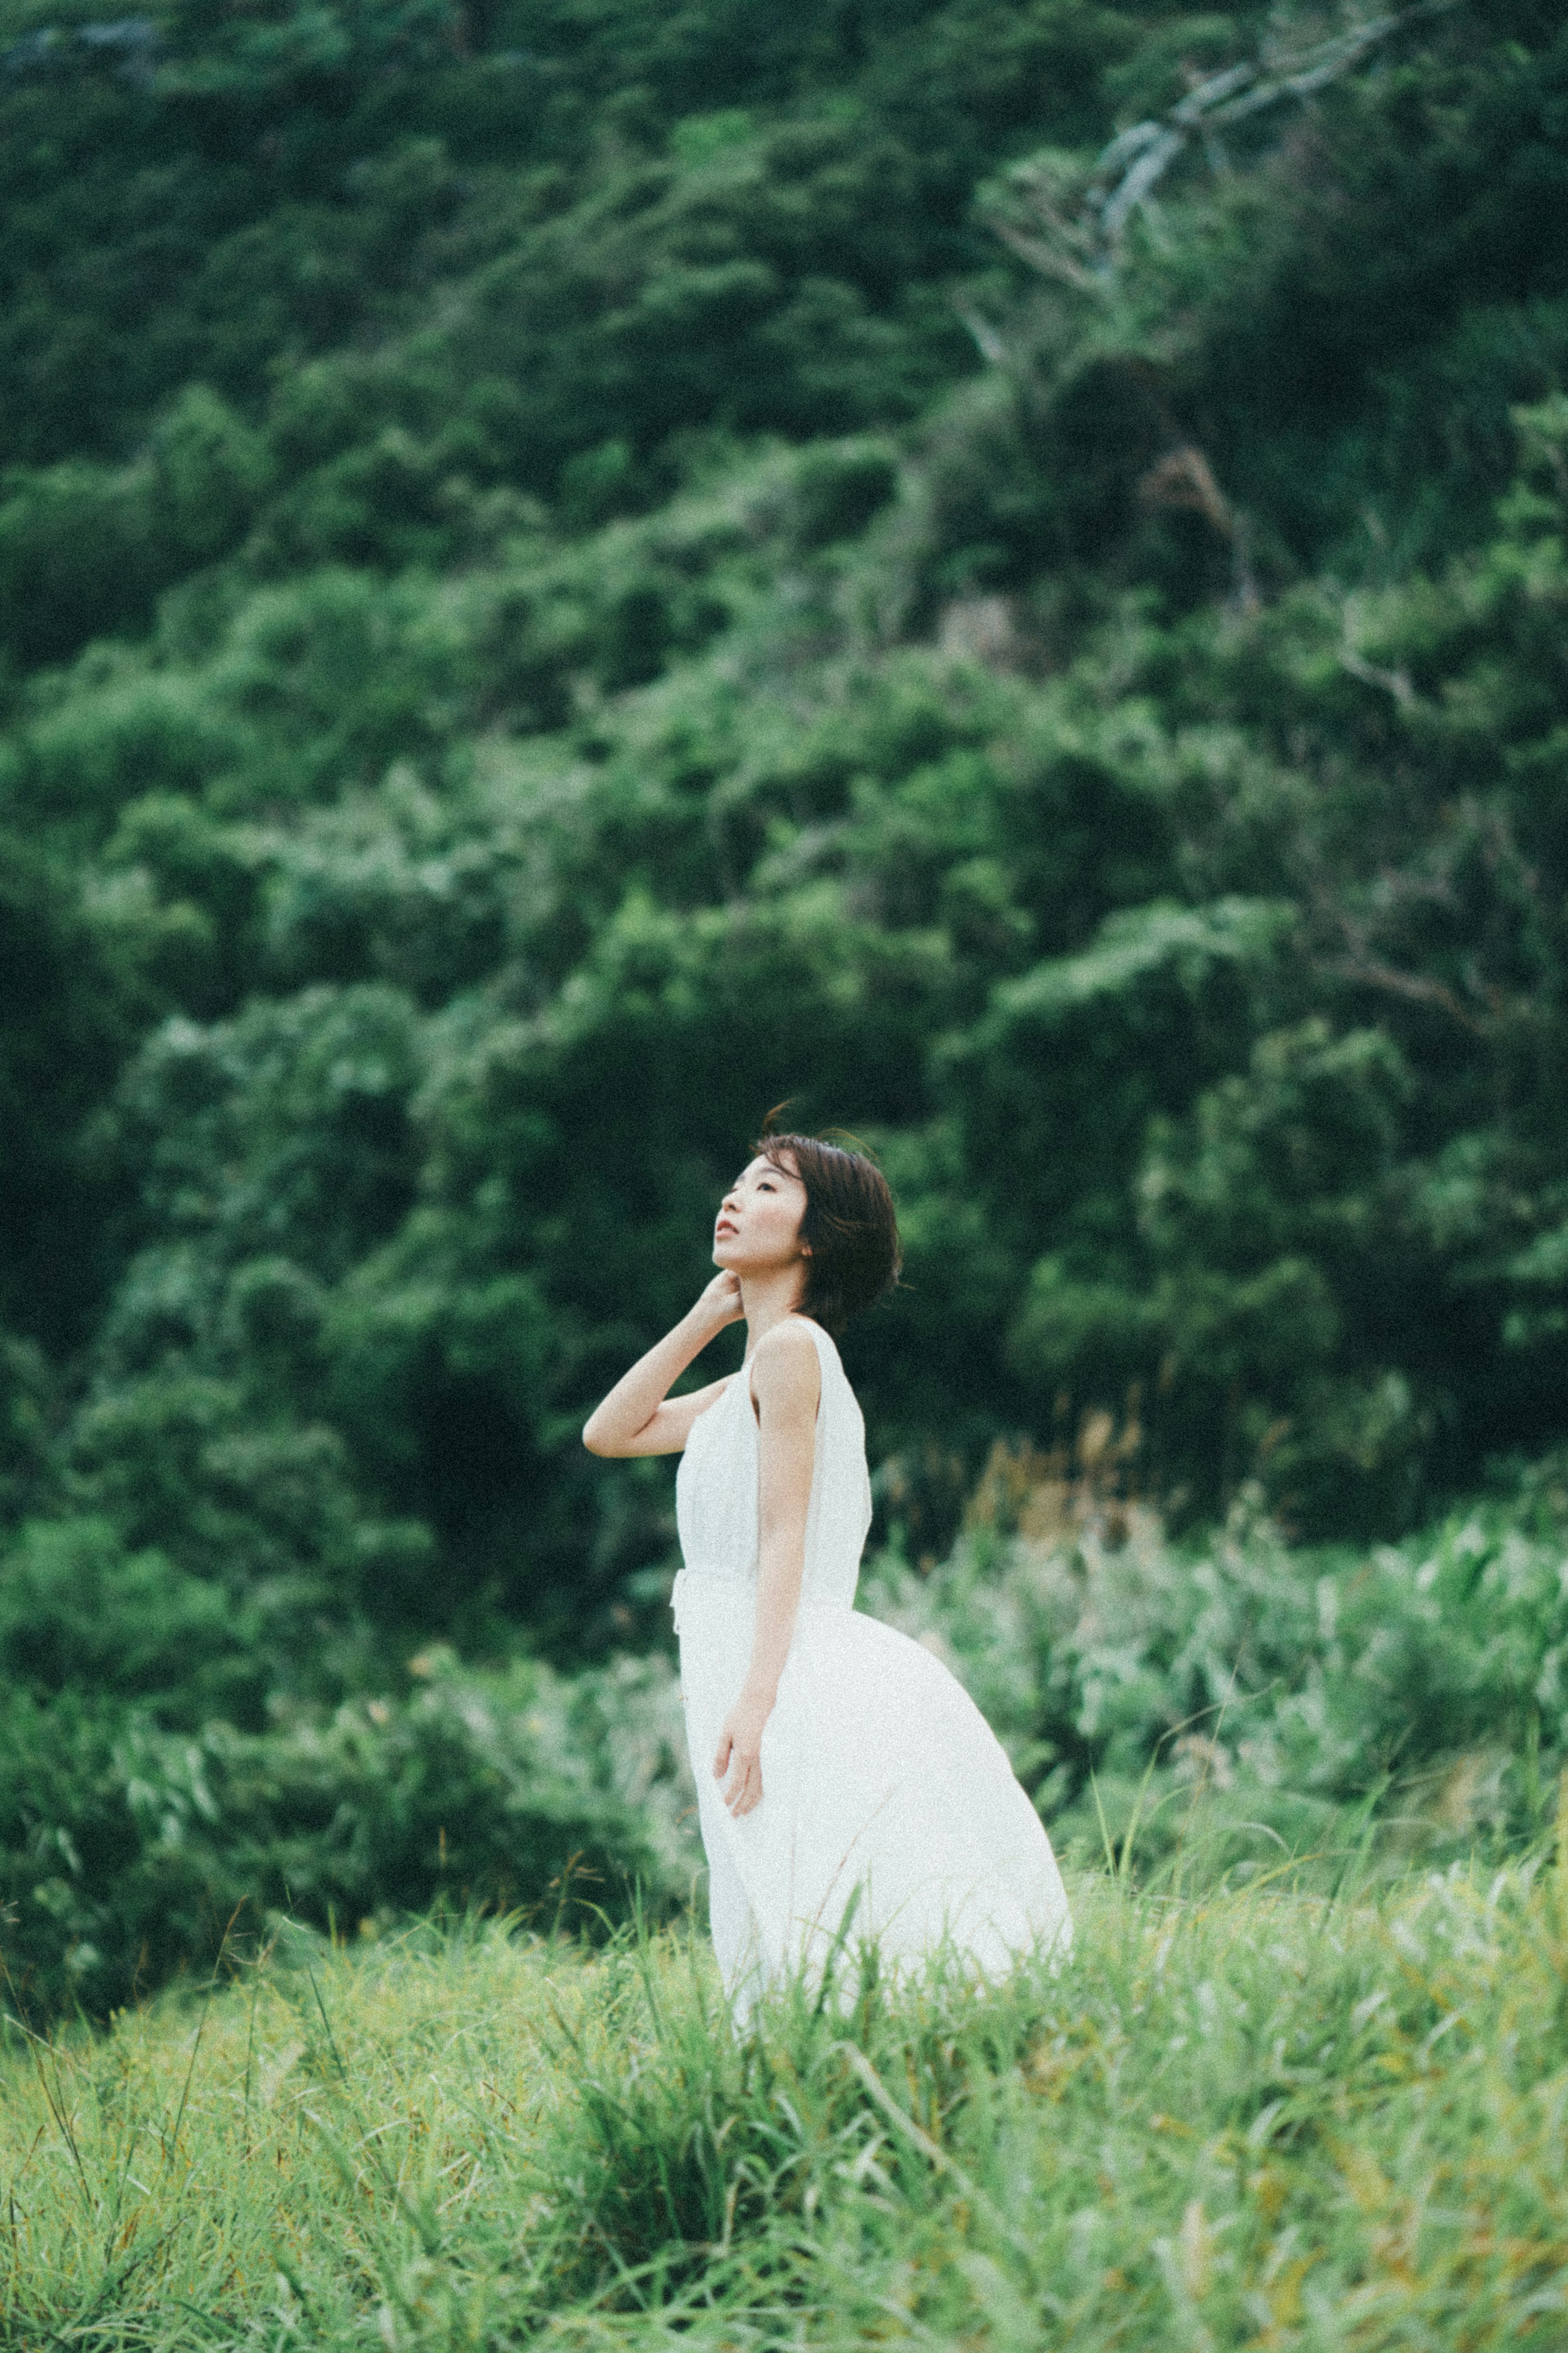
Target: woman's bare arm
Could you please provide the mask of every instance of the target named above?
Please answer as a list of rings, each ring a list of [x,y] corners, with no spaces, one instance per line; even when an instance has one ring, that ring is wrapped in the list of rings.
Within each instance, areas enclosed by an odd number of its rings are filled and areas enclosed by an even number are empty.
[[[720,1395],[726,1384],[718,1381],[672,1401],[667,1398],[669,1388],[717,1334],[742,1315],[739,1284],[734,1274],[722,1271],[707,1287],[688,1314],[631,1367],[590,1416],[582,1436],[589,1451],[603,1457],[626,1457],[682,1451],[695,1420]]]
[[[816,1428],[821,1387],[820,1362],[813,1337],[801,1323],[791,1321],[777,1324],[757,1347],[749,1372],[760,1425],[759,1525],[759,1581],[752,1652],[745,1683],[722,1728],[713,1767],[716,1778],[730,1775],[723,1799],[737,1818],[752,1810],[763,1795],[760,1756],[763,1731],[773,1706],[793,1637],[804,1572],[805,1531],[814,1469]]]

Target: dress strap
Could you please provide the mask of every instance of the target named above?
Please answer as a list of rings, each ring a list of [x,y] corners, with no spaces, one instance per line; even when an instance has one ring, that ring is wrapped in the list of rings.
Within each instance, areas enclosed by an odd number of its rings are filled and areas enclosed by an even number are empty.
[[[814,1337],[823,1377],[823,1395],[826,1398],[830,1372],[843,1377],[842,1361],[836,1344],[829,1334],[810,1317],[802,1317]]]

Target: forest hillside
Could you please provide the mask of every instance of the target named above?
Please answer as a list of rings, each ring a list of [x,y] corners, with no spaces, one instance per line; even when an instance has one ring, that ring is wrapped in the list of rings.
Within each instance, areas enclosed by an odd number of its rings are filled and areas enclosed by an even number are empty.
[[[710,1209],[771,1104],[868,1138],[895,1183],[908,1239],[907,1288],[846,1345],[871,1433],[883,1602],[987,1673],[997,1624],[1016,1633],[1009,1737],[1043,1802],[1089,1826],[1093,1773],[1124,1825],[1144,1761],[1240,1681],[1266,1722],[1248,1768],[1303,1806],[1375,1795],[1394,1771],[1479,1757],[1444,1820],[1533,1823],[1563,1736],[1560,1447],[1568,1431],[1568,27],[1549,0],[1427,0],[1382,17],[1296,5],[1200,13],[1152,0],[247,0],[104,20],[77,0],[0,0],[0,1938],[43,1998],[104,2005],[203,1948],[248,1889],[323,1917],[468,1892],[540,1900],[573,1855],[674,1891],[685,1869],[661,1609],[673,1538],[668,1465],[595,1465],[577,1442],[586,1408],[704,1280]],[[1116,1624],[1082,1597],[1089,1555],[1127,1588]]]

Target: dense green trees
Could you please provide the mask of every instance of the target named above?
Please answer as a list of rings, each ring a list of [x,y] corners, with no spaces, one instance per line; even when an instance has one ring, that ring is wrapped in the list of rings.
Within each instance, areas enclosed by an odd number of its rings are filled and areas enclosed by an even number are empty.
[[[120,26],[14,0],[0,14],[0,1495],[7,1523],[0,1667],[27,1693],[101,1687],[151,1740],[211,1716],[264,1742],[267,1700],[308,1713],[388,1684],[427,1637],[576,1660],[650,1632],[671,1535],[666,1470],[588,1466],[575,1442],[584,1407],[701,1279],[710,1206],[769,1103],[856,1125],[882,1149],[906,1218],[909,1290],[853,1338],[889,1539],[940,1555],[992,1440],[1058,1433],[1108,1408],[1168,1507],[1202,1520],[1248,1478],[1304,1533],[1393,1534],[1502,1457],[1560,1440],[1568,1357],[1564,951],[1568,571],[1568,34],[1532,0],[1422,10],[1342,54],[1313,12],[918,0],[777,8],[381,0],[161,11]]]

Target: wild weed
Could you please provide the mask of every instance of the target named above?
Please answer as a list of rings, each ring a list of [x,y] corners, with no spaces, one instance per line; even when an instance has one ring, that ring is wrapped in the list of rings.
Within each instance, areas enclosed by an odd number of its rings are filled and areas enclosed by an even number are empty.
[[[1568,1872],[1548,1842],[1504,1872],[1462,1867],[1394,1883],[1360,1867],[1352,1821],[1334,1894],[1275,1883],[1194,1898],[1100,1875],[1078,1882],[1073,1957],[986,1987],[949,1968],[897,1984],[850,1953],[832,1988],[787,1987],[736,2033],[699,1935],[627,1929],[596,1951],[480,1921],[352,1947],[300,1936],[216,1992],[169,1996],[99,2036],[15,2037],[0,2110],[0,2347],[11,2353],[53,2346],[430,2353],[524,2346],[858,2348],[874,2345],[1169,2348],[1496,2348],[1568,2338]]]

